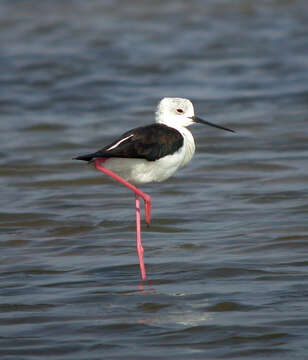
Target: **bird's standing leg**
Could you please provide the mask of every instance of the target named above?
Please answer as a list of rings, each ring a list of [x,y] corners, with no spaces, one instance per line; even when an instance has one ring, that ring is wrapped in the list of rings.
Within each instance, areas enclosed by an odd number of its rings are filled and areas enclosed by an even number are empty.
[[[151,210],[152,204],[150,196],[144,193],[121,177],[110,170],[102,166],[102,163],[106,160],[103,158],[101,159],[95,159],[94,164],[96,169],[110,176],[124,185],[130,189],[135,192],[136,217],[136,245],[140,268],[141,278],[142,280],[146,280],[146,272],[144,262],[144,256],[143,258],[144,250],[142,245],[141,234],[141,224],[140,207],[140,203],[139,196],[142,197],[145,202],[145,212],[146,222],[149,226],[151,218]]]
[[[136,245],[139,261],[141,277],[142,280],[146,280],[146,272],[144,262],[143,253],[144,255],[144,250],[142,245],[141,234],[141,225],[140,206],[140,202],[139,197],[136,193],[135,195],[136,213]]]
[[[145,204],[145,219],[148,226],[150,225],[151,218],[152,202],[151,197],[147,194],[143,192],[139,189],[118,175],[112,171],[102,166],[103,162],[105,162],[107,158],[101,158],[94,160],[94,165],[96,169],[100,171],[113,178],[121,183],[125,186],[132,190],[135,194],[139,196],[144,200]]]

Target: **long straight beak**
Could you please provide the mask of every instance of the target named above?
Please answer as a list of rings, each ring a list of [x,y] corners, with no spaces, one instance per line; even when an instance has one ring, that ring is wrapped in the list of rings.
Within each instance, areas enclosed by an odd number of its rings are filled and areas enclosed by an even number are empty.
[[[222,126],[217,125],[210,122],[204,120],[196,116],[191,116],[193,117],[189,117],[196,123],[198,123],[202,124],[207,125],[221,129],[231,132],[235,132],[235,131]]]

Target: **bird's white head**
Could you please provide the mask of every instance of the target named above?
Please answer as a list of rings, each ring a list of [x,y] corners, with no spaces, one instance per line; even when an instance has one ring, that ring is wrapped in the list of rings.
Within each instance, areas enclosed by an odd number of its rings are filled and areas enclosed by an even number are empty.
[[[212,123],[201,119],[194,114],[194,109],[193,105],[189,99],[183,98],[163,98],[159,103],[157,108],[156,115],[156,122],[166,125],[173,128],[178,129],[197,123],[203,124],[222,129],[227,131],[234,132],[233,130]]]
[[[194,123],[192,118],[194,115],[194,110],[193,105],[190,100],[183,98],[163,98],[159,103],[157,108],[156,115],[156,122],[164,124],[168,126],[176,128],[181,127],[186,127]]]

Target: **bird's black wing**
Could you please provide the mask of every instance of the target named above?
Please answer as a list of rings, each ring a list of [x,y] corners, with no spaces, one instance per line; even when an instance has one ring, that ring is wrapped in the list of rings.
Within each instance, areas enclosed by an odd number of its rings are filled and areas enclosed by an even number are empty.
[[[135,158],[145,159],[149,161],[154,161],[159,159],[164,156],[174,154],[183,144],[183,137],[180,132],[175,129],[162,124],[153,124],[147,126],[135,128],[125,133],[119,138],[109,145],[97,151],[97,152],[76,157],[77,160],[81,160],[90,161],[96,158],[103,157]]]

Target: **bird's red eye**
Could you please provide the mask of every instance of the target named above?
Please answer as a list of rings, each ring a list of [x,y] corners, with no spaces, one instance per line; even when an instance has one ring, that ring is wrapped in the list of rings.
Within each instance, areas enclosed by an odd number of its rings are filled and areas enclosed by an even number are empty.
[[[183,110],[179,108],[179,109],[176,110],[178,114],[179,113],[183,113]]]

